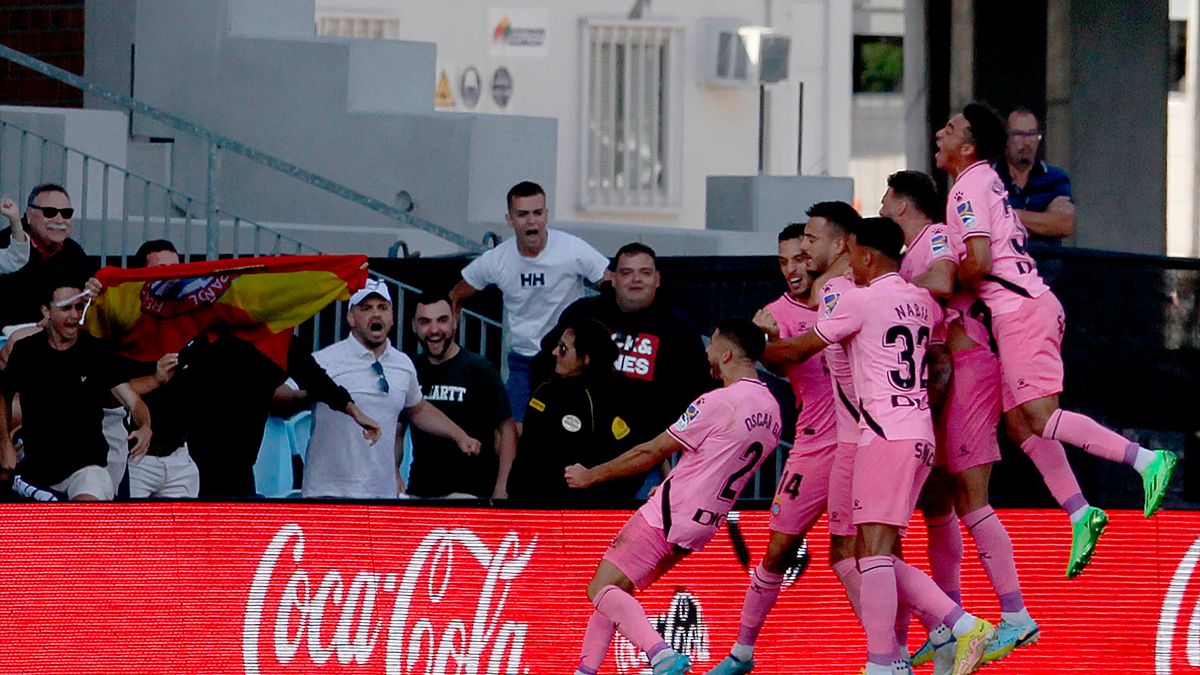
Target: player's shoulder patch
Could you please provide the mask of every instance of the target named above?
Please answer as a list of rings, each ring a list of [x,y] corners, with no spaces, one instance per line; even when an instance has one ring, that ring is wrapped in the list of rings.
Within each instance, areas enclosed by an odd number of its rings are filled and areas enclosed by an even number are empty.
[[[930,239],[931,252],[935,255],[940,255],[950,252],[950,241],[948,236],[944,231],[940,231],[933,234]]]
[[[613,436],[616,440],[620,440],[626,437],[631,431],[628,425],[620,416],[615,416],[612,422],[611,429]]]
[[[839,292],[835,292],[827,288],[827,292],[823,294],[821,302],[823,310],[823,317],[829,317],[837,306],[842,294]]]
[[[539,412],[544,412],[546,407],[543,402],[536,398],[531,398],[528,406],[533,408]]]
[[[683,431],[701,414],[701,410],[698,406],[704,402],[704,398],[700,398],[694,403],[689,405],[685,412],[681,416],[675,424],[676,430]]]
[[[970,200],[965,200],[955,206],[956,213],[962,222],[964,229],[973,229],[977,224],[976,215]]]

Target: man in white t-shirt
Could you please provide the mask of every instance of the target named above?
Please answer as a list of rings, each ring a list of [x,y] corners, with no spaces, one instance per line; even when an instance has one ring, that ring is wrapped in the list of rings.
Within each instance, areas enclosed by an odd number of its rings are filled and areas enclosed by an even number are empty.
[[[463,453],[473,455],[480,453],[480,442],[470,437],[441,411],[423,399],[415,368],[409,357],[391,345],[389,335],[394,323],[394,313],[389,290],[384,283],[370,279],[365,287],[352,295],[347,317],[351,332],[349,337],[313,354],[314,358],[336,383],[347,389],[360,409],[379,423],[380,433],[373,442],[350,416],[336,413],[323,402],[315,406],[313,430],[304,468],[302,491],[303,497],[396,498],[401,491],[397,468],[400,449],[396,441],[397,422],[401,414],[422,431],[454,441]]]
[[[584,280],[594,284],[611,278],[607,258],[581,239],[571,234],[547,229],[548,212],[545,191],[535,183],[526,181],[517,184],[508,191],[506,221],[513,229],[515,236],[477,258],[462,270],[462,279],[449,294],[457,313],[463,301],[490,285],[496,285],[502,292],[506,320],[511,338],[511,351],[508,355],[509,375],[506,387],[514,417],[520,424],[531,396],[530,363],[538,351],[541,338],[555,325],[564,309],[584,295]]]

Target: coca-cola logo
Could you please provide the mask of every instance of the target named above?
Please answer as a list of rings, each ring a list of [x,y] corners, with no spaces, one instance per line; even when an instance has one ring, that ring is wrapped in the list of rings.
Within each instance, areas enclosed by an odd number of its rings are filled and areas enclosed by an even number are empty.
[[[1179,563],[1165,594],[1159,620],[1156,640],[1155,675],[1168,675],[1189,672],[1200,672],[1200,583],[1193,584],[1192,579],[1200,558],[1200,537],[1192,544]]]
[[[520,675],[530,671],[521,663],[529,625],[503,619],[514,582],[529,564],[537,543],[535,536],[523,549],[517,532],[510,532],[492,549],[468,528],[432,529],[414,550],[401,574],[384,570],[309,570],[304,565],[305,535],[299,524],[286,524],[278,530],[261,556],[248,592],[243,625],[242,654],[245,675],[281,672],[308,672],[337,664],[341,671],[383,672],[387,675],[443,675],[463,673],[474,675]],[[462,602],[466,592],[476,594],[473,604]]]

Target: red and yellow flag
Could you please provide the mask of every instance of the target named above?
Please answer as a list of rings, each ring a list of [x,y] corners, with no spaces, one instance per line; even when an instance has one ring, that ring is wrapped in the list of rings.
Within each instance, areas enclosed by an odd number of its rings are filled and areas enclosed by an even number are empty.
[[[347,300],[352,292],[362,287],[367,279],[367,257],[360,255],[344,256],[287,256],[231,259],[132,269],[105,267],[95,275],[105,289],[94,301],[86,316],[86,328],[93,336],[114,338],[123,356],[142,361],[155,361],[164,354],[181,350],[196,334],[218,335],[229,334],[249,341],[280,366],[286,368],[286,354],[293,328],[311,317],[335,300]]]

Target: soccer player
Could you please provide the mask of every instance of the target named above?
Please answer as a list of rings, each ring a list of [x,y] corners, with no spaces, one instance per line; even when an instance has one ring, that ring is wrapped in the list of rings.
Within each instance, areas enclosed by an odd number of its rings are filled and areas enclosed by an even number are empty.
[[[922,486],[932,467],[935,435],[928,400],[923,359],[934,329],[944,316],[941,308],[926,290],[910,285],[898,273],[904,238],[899,226],[885,218],[864,219],[849,237],[848,258],[856,286],[826,300],[826,309],[815,327],[799,337],[770,343],[765,358],[768,362],[804,360],[839,341],[849,354],[858,401],[861,435],[853,462],[852,515],[857,531],[856,555],[859,573],[859,613],[869,641],[866,675],[889,675],[910,670],[895,636],[896,620],[901,600],[916,612],[936,617],[957,638],[950,674],[957,675],[974,672],[995,632],[989,623],[967,613],[922,572],[896,557],[902,529],[907,526]]]
[[[755,365],[766,343],[761,331],[749,320],[720,321],[706,350],[712,373],[724,386],[697,398],[674,424],[655,438],[603,464],[588,469],[578,464],[565,469],[565,478],[571,487],[586,488],[598,482],[643,473],[678,452],[682,455],[659,489],[627,522],[605,555],[587,589],[595,608],[586,631],[577,675],[594,675],[598,670],[616,629],[647,654],[655,675],[673,675],[691,672],[690,658],[671,649],[648,621],[644,609],[631,595],[634,589],[645,589],[690,553],[701,549],[714,537],[745,484],[780,441],[780,414],[777,402],[756,376]]]
[[[766,618],[778,599],[784,576],[809,531],[826,508],[830,472],[837,443],[833,395],[823,358],[816,358],[800,363],[789,364],[783,372],[791,383],[798,409],[794,441],[779,481],[770,516],[770,538],[766,553],[752,575],[743,607],[740,630],[730,655],[710,671],[707,675],[741,675],[752,671],[754,646]],[[755,325],[764,326],[771,340],[800,335],[816,323],[817,313],[811,301],[813,279],[807,268],[808,255],[804,241],[805,224],[788,225],[779,234],[779,266],[787,285],[787,292],[758,312]]]
[[[944,210],[931,177],[919,171],[901,171],[888,177],[888,188],[881,200],[880,214],[897,222],[904,232],[906,249],[899,274],[912,284],[923,287],[950,307],[945,337],[953,367],[953,377],[937,421],[938,465],[946,468],[952,476],[951,490],[935,494],[944,483],[928,481],[922,498],[929,534],[929,553],[934,579],[947,595],[961,604],[960,572],[963,546],[956,512],[976,543],[982,565],[999,598],[1002,616],[995,639],[984,657],[985,663],[1003,658],[1016,647],[1037,642],[1039,628],[1024,606],[1009,534],[990,505],[988,490],[992,466],[1000,457],[997,430],[1000,417],[1000,366],[989,348],[986,327],[968,313],[974,294],[954,291],[958,262],[965,250],[960,237],[944,224],[932,222],[932,216]],[[950,641],[946,633],[936,634],[913,656],[913,667],[934,658],[935,649]]]
[[[1145,517],[1151,517],[1161,506],[1177,461],[1174,452],[1146,449],[1109,430],[1088,417],[1058,407],[1063,385],[1061,346],[1066,321],[1061,304],[1039,276],[1035,262],[1026,251],[1027,232],[1009,203],[1003,184],[987,161],[1004,151],[1007,131],[999,117],[984,105],[971,102],[936,134],[936,164],[951,175],[954,182],[946,208],[947,224],[960,230],[967,249],[957,275],[964,285],[975,292],[987,307],[1001,365],[1003,409],[1009,434],[1033,460],[1057,501],[1072,519],[1073,535],[1067,578],[1077,577],[1091,560],[1095,545],[1107,523],[1107,515],[1084,500],[1061,443],[1070,443],[1094,455],[1132,466],[1143,478]]]

